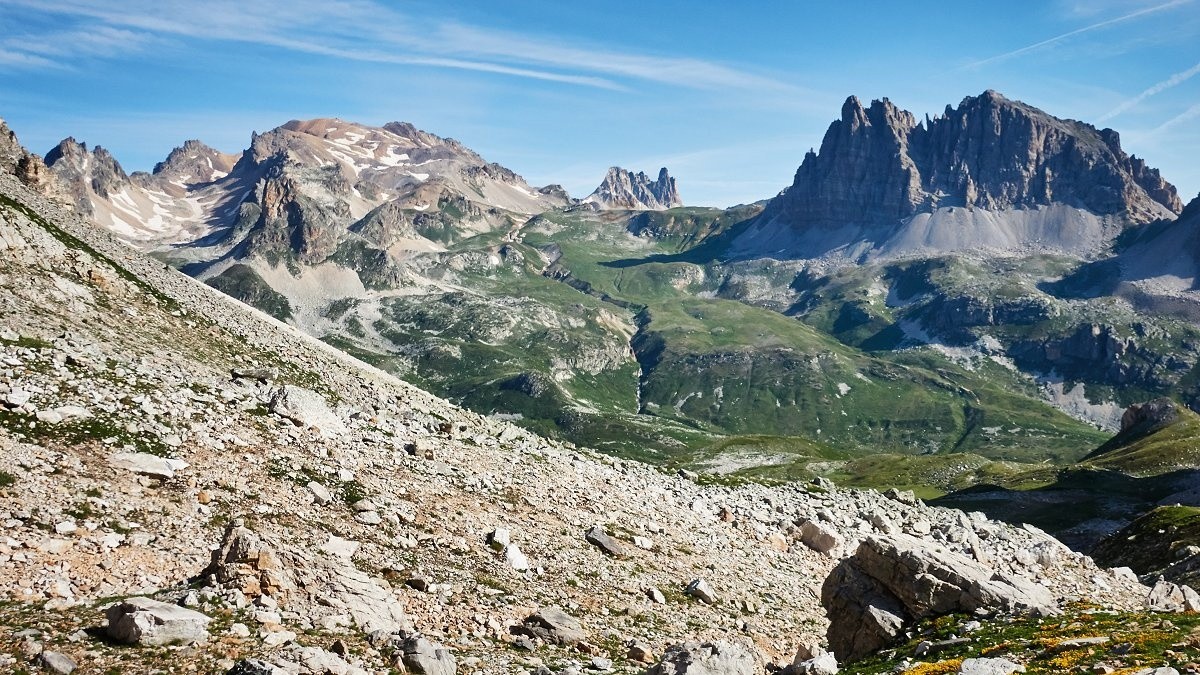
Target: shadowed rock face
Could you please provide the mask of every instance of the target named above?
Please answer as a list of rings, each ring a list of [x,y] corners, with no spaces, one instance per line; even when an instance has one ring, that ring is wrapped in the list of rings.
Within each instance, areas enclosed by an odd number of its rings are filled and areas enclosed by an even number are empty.
[[[943,115],[918,123],[912,114],[898,108],[885,98],[865,107],[853,95],[844,104],[840,119],[830,125],[818,154],[810,151],[796,173],[794,184],[771,202],[763,216],[764,222],[775,219],[792,226],[885,225],[940,207],[957,206],[995,210],[1030,208],[1061,202],[1100,215],[1115,215],[1139,224],[1181,212],[1182,205],[1174,187],[1140,159],[1124,154],[1115,131],[1056,117],[988,90],[978,97],[966,97],[957,108],[947,107]]]
[[[611,167],[608,171],[601,185],[590,195],[584,199],[585,202],[597,204],[600,208],[611,209],[646,210],[663,210],[684,205],[677,190],[675,179],[671,177],[665,167],[660,170],[657,180],[652,181],[642,172],[634,173],[618,167]]]

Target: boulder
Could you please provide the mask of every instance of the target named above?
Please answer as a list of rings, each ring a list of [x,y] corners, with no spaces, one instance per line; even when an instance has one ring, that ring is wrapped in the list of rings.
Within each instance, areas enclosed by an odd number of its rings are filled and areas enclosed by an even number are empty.
[[[428,675],[454,675],[457,671],[456,660],[449,650],[418,635],[409,636],[402,644],[401,649],[403,654],[402,663],[408,671]]]
[[[724,641],[678,644],[668,648],[659,662],[646,671],[646,675],[757,675],[762,669],[756,654],[741,644]]]
[[[45,650],[37,657],[37,661],[41,668],[51,673],[58,675],[69,675],[79,666],[74,660],[63,654],[55,651]]]
[[[1200,611],[1200,594],[1188,586],[1182,586],[1160,579],[1152,589],[1146,599],[1146,608],[1152,611],[1163,612],[1173,612]]]
[[[812,521],[804,521],[800,527],[800,540],[811,549],[821,553],[828,553],[842,544],[841,536],[833,529],[823,524]]]
[[[836,675],[839,671],[839,667],[836,659],[834,655],[830,653],[823,653],[809,659],[794,663],[785,670],[791,675]]]
[[[511,631],[515,634],[538,638],[550,643],[561,645],[571,645],[584,640],[587,636],[578,620],[556,607],[552,606],[543,608],[526,618],[521,625],[512,627]]]
[[[1054,597],[1043,587],[1023,579],[1000,575],[979,563],[961,556],[932,547],[924,540],[898,533],[892,536],[872,536],[863,541],[853,556],[842,561],[824,582],[821,599],[830,621],[827,637],[834,653],[840,661],[857,659],[891,643],[908,623],[916,620],[953,613],[1026,613],[1047,616],[1058,612]]]
[[[347,429],[342,421],[329,407],[326,401],[320,394],[304,388],[292,385],[284,385],[273,392],[269,410],[274,413],[305,427],[315,427],[325,436],[339,436],[347,433]]]
[[[107,635],[115,641],[128,644],[155,645],[205,643],[209,637],[207,627],[211,619],[200,612],[142,597],[132,597],[109,607],[105,613],[108,620]]]
[[[601,525],[594,525],[585,533],[585,539],[608,555],[619,558],[625,557],[626,553],[625,548],[616,540],[609,535]]]
[[[695,579],[686,586],[684,593],[690,597],[694,597],[707,604],[712,604],[716,602],[716,596],[714,591],[710,585],[703,579]]]

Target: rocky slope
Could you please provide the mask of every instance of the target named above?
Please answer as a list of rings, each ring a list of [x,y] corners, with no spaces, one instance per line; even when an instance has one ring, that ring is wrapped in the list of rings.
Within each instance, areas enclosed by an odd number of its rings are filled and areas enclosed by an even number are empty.
[[[852,95],[843,106],[840,119],[830,125],[818,153],[810,151],[798,169],[793,185],[772,200],[756,225],[738,241],[735,250],[741,255],[784,249],[793,257],[813,258],[833,254],[848,258],[987,248],[1012,251],[1049,250],[1079,254],[1097,253],[1125,226],[1173,217],[1183,207],[1173,187],[1141,160],[1125,154],[1115,131],[1055,117],[990,90],[979,96],[965,98],[957,108],[947,107],[944,115],[920,121],[885,98],[865,107]]]
[[[799,642],[813,643],[827,629],[817,589],[836,563],[869,537],[899,537],[1038,588],[1056,607],[1081,599],[1119,609],[1142,606],[1148,591],[1125,573],[1104,571],[1043,533],[923,504],[911,496],[813,486],[714,486],[694,475],[667,475],[638,463],[601,457],[456,408],[189,279],[119,243],[8,176],[0,176],[0,283],[8,301],[0,307],[0,522],[0,667],[19,671],[32,662],[55,672],[186,670],[240,673],[364,673],[401,666],[426,673],[639,671],[665,652],[667,661],[653,672],[702,672],[700,663],[735,663],[718,672],[763,672],[763,663],[791,664]],[[811,643],[796,668],[813,668]],[[716,645],[667,648],[694,639]]]
[[[646,210],[664,210],[684,206],[676,186],[675,178],[670,177],[666,167],[661,168],[656,180],[652,180],[642,172],[634,173],[618,167],[610,167],[602,183],[582,202],[593,204],[603,209]]]

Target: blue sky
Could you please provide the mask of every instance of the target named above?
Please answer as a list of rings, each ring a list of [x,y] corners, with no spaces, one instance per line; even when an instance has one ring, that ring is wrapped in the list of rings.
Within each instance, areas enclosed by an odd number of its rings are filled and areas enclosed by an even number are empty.
[[[375,125],[398,119],[462,142],[538,184],[562,183],[577,197],[591,192],[611,164],[649,173],[668,165],[687,203],[723,206],[770,197],[789,183],[805,151],[816,145],[849,93],[866,100],[885,97],[921,116],[991,88],[1056,114],[1118,129],[1127,151],[1143,157],[1179,187],[1185,202],[1200,190],[1200,1],[1075,0],[929,3],[753,2],[483,2],[260,0],[0,0],[0,112],[29,148],[42,154],[67,135],[109,148],[128,170],[148,169],[184,140],[196,137],[228,153],[243,150],[251,135],[296,118],[337,117]]]

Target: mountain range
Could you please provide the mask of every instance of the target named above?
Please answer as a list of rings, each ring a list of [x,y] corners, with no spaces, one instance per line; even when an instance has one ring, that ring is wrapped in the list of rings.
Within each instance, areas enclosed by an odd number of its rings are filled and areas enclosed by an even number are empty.
[[[126,173],[108,151],[67,139],[41,159],[0,126],[0,522],[0,670],[144,672],[185,669],[230,675],[419,672],[854,674],[1116,672],[1169,675],[1199,659],[1198,524],[1197,428],[1196,223],[1200,200],[1182,206],[1169,184],[1120,149],[1114,132],[1058,119],[988,92],[921,124],[883,100],[864,108],[854,98],[778,198],[727,209],[680,207],[674,179],[612,169],[592,197],[576,201],[555,185],[539,189],[456,143],[396,122],[377,129],[333,120],[296,121],[255,136],[239,158],[189,140],[150,173]]]
[[[1157,395],[1200,402],[1196,277],[1196,201],[1185,208],[1175,189],[1143,161],[1122,151],[1117,131],[1062,119],[989,90],[922,121],[883,98],[866,105],[850,96],[820,145],[801,160],[793,184],[768,201],[726,209],[682,207],[675,181],[664,167],[656,180],[613,166],[593,194],[576,200],[558,186],[535,187],[455,141],[394,122],[377,128],[331,119],[292,122],[258,135],[238,158],[189,140],[150,173],[126,174],[108,152],[67,139],[46,155],[45,166],[77,211],[175,267],[357,356],[483,413],[501,416],[546,434],[662,463],[778,478],[820,474],[871,485],[881,478],[861,458],[893,452],[914,486],[939,491],[964,487],[964,479],[938,479],[951,456],[1027,464],[1078,461],[1116,429],[1125,406]]]

